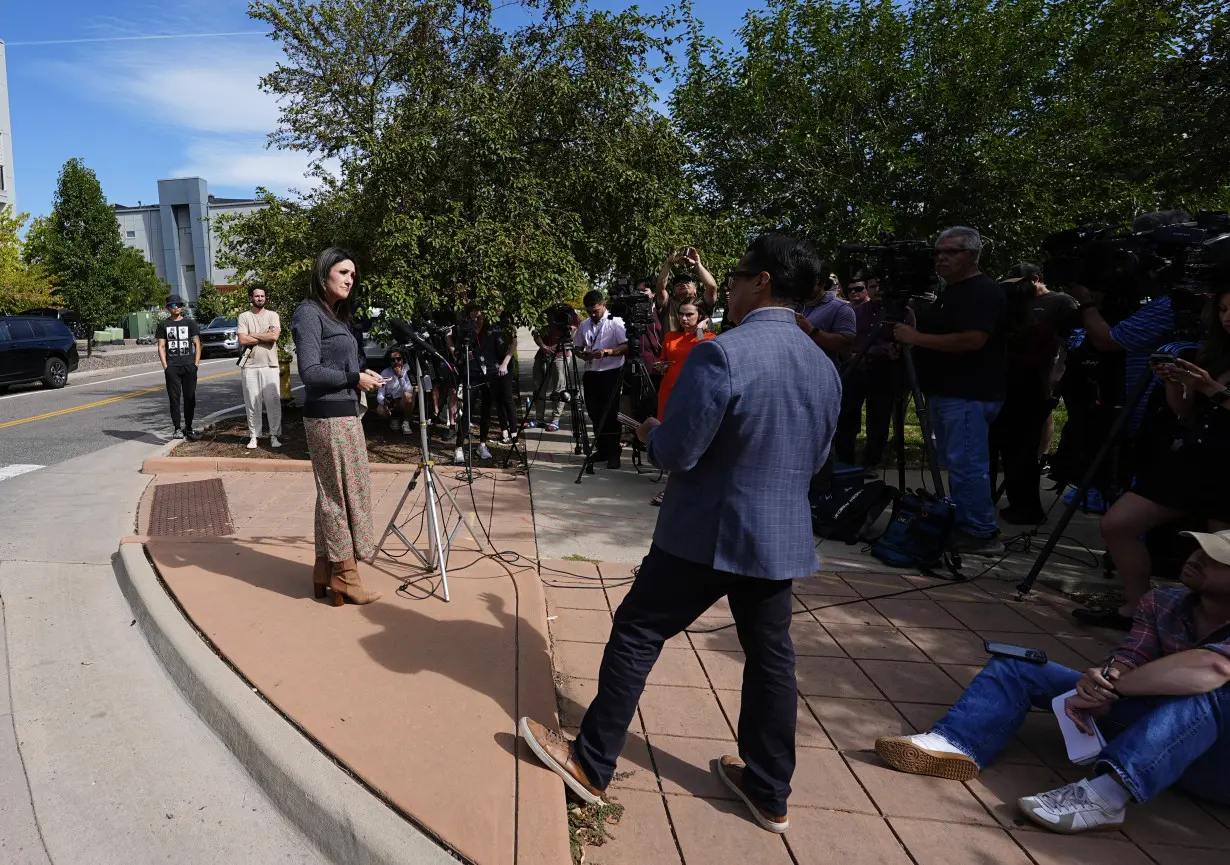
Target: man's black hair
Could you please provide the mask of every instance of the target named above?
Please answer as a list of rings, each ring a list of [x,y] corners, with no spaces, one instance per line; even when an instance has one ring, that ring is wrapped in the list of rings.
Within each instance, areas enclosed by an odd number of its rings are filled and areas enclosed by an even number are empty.
[[[583,306],[588,309],[591,306],[604,302],[605,297],[602,291],[597,289],[592,289],[583,296]]]
[[[785,303],[805,303],[815,290],[817,281],[824,272],[823,262],[814,248],[808,241],[781,233],[767,233],[755,239],[750,246],[745,257],[748,270],[768,273],[771,278],[770,291],[773,299]]]
[[[684,284],[696,282],[695,277],[689,273],[682,273],[673,277],[672,282],[671,281],[672,287]]]

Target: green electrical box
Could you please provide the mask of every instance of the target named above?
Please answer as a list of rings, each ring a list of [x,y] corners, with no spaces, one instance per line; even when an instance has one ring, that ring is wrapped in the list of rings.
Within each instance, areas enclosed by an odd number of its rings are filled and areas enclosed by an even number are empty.
[[[149,336],[153,334],[156,327],[152,313],[148,311],[139,311],[131,314],[127,317],[125,329],[127,333],[127,337],[131,339],[137,339],[144,336]]]

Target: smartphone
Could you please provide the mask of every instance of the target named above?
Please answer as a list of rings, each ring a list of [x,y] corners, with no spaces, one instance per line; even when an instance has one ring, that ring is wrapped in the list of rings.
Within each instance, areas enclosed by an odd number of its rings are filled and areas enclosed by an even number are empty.
[[[626,414],[620,411],[617,415],[617,419],[620,424],[630,429],[636,429],[640,426],[640,422]]]
[[[695,255],[695,249],[689,246],[684,248],[683,253],[684,258],[690,258]]]
[[[984,647],[989,654],[1018,659],[1040,665],[1045,665],[1048,661],[1045,651],[994,641],[984,640]]]
[[[1150,357],[1150,363],[1154,365],[1173,365],[1177,363],[1178,359],[1177,355],[1163,352],[1154,352]]]

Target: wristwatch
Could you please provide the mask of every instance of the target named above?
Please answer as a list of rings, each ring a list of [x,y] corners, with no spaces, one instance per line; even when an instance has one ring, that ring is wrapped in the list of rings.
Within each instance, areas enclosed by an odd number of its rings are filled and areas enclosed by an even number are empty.
[[[1230,387],[1226,387],[1210,396],[1211,402],[1216,406],[1222,408],[1226,408],[1227,403],[1230,402]]]
[[[818,332],[818,328],[813,324],[808,334],[809,338],[814,338],[814,335]]]

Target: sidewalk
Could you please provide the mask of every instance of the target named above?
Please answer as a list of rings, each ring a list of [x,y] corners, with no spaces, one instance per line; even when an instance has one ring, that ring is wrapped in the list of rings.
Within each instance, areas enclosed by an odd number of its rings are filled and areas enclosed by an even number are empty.
[[[116,539],[133,531],[136,503],[149,480],[134,470],[157,446],[127,442],[4,482],[0,489],[0,593],[3,600],[0,648],[0,673],[6,677],[0,693],[0,860],[9,865],[32,863],[218,863],[323,862],[321,855],[282,816],[231,753],[189,707],[148,647],[118,586],[113,563]]]

